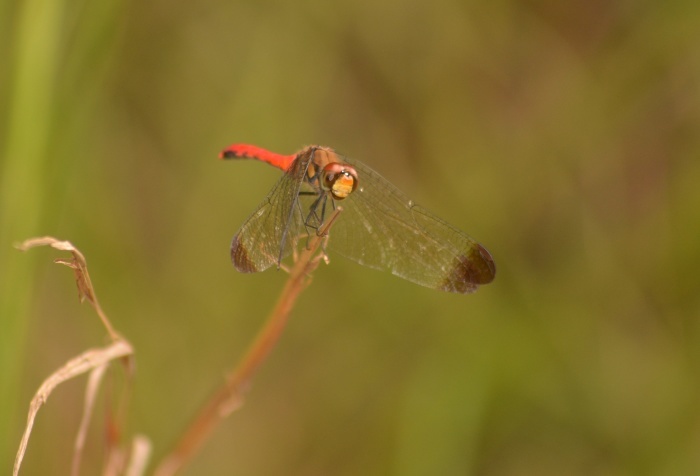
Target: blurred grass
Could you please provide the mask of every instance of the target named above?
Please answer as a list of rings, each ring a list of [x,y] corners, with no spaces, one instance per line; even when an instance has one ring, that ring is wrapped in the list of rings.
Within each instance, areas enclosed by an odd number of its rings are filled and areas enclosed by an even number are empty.
[[[278,172],[255,163],[217,162],[217,151],[231,142],[252,142],[286,154],[308,143],[324,143],[367,163],[429,209],[484,242],[499,266],[496,281],[473,296],[449,296],[420,288],[337,257],[319,271],[300,302],[281,344],[255,381],[248,403],[218,434],[187,474],[365,474],[606,474],[697,474],[700,470],[699,344],[697,270],[700,259],[700,161],[700,7],[692,2],[466,2],[232,2],[48,2],[29,0],[4,3],[0,11],[5,62],[0,68],[0,150],[1,375],[0,420],[3,468],[11,464],[29,400],[40,380],[69,357],[102,341],[98,323],[73,301],[70,275],[50,268],[49,253],[19,254],[10,245],[30,235],[49,233],[72,241],[84,252],[104,309],[136,347],[138,370],[131,426],[152,437],[160,455],[253,336],[285,279],[280,273],[238,276],[228,262],[228,240],[278,179]],[[27,455],[26,475],[66,467],[82,404],[78,383],[59,392],[41,413]]]
[[[4,72],[3,104],[8,105],[3,118],[2,176],[0,181],[0,266],[3,275],[0,293],[0,386],[3,390],[0,396],[0,428],[14,430],[23,419],[17,417],[17,409],[20,404],[20,376],[23,369],[21,356],[27,352],[25,343],[32,287],[34,259],[22,260],[18,252],[11,247],[12,242],[38,233],[42,215],[46,210],[48,186],[45,176],[49,139],[55,127],[51,120],[55,99],[54,94],[57,60],[56,44],[59,34],[59,25],[62,6],[61,2],[35,0],[26,2],[16,10],[17,21],[11,32],[2,36],[16,47],[6,59],[13,66]],[[11,440],[17,433],[4,431],[0,456],[3,463],[9,461],[12,454]]]

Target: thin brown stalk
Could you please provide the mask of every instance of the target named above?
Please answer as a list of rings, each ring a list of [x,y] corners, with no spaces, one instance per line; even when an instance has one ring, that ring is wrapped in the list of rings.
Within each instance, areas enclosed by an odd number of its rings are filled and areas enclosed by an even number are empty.
[[[328,234],[330,228],[342,210],[338,207],[328,221],[311,240],[295,262],[280,297],[263,327],[233,371],[228,375],[224,384],[217,390],[183,434],[173,451],[163,459],[155,472],[156,476],[172,476],[193,458],[218,424],[232,412],[242,406],[244,395],[248,388],[251,379],[256,371],[275,346],[288,319],[289,314],[300,293],[310,281],[310,274],[317,266],[322,255],[317,255],[316,251]]]

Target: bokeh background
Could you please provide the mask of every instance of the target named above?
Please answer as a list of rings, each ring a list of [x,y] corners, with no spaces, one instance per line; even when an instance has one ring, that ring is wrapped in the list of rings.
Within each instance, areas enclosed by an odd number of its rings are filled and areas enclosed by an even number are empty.
[[[325,144],[370,165],[420,203],[484,243],[498,262],[497,280],[468,297],[431,291],[338,257],[316,271],[312,285],[303,294],[279,345],[256,377],[245,406],[222,426],[184,474],[297,475],[700,475],[700,211],[700,2],[455,0],[417,1],[248,1],[9,0],[0,7],[0,444],[3,473],[11,467],[32,395],[43,379],[70,357],[107,341],[90,307],[78,303],[71,271],[50,262],[62,254],[48,248],[20,254],[11,245],[30,236],[50,234],[74,242],[86,256],[105,312],[136,348],[137,368],[125,437],[141,432],[153,440],[155,461],[163,456],[201,404],[221,382],[265,318],[285,280],[284,272],[238,275],[228,260],[229,239],[279,178],[279,171],[259,163],[217,161],[218,150],[233,142],[249,142],[288,154],[309,143]],[[82,406],[85,378],[60,386],[40,413],[25,461],[24,474],[67,474]],[[102,420],[124,375],[117,366],[103,396],[88,447],[85,474],[97,474],[104,440]]]

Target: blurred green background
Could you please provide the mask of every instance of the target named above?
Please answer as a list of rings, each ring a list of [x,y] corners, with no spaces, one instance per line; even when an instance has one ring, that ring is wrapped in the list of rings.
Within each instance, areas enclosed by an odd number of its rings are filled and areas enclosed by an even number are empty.
[[[184,474],[297,475],[700,475],[700,306],[698,273],[700,247],[700,2],[395,1],[247,1],[9,0],[0,5],[0,443],[2,472],[11,468],[31,397],[43,379],[70,357],[107,341],[90,307],[78,304],[71,271],[50,262],[63,254],[43,249],[20,254],[11,245],[30,236],[49,234],[71,241],[85,253],[99,298],[113,323],[136,347],[137,370],[127,432],[149,435],[158,461],[239,356],[265,318],[285,280],[285,273],[238,274],[228,260],[229,239],[279,178],[279,171],[255,162],[218,162],[218,150],[233,142],[249,142],[286,154],[312,142],[328,145],[373,167],[421,204],[483,242],[499,266],[496,280],[472,296],[449,295],[425,289],[338,257],[319,269],[295,309],[279,346],[257,375],[245,406],[225,423]],[[22,474],[67,474],[81,410],[85,378],[60,387],[40,412]],[[104,438],[97,423],[91,432],[85,474],[97,474]]]

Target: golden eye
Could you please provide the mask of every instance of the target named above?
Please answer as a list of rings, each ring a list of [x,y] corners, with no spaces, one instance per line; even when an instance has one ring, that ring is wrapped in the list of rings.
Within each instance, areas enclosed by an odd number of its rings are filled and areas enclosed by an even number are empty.
[[[357,174],[354,168],[346,164],[330,163],[325,166],[323,170],[323,188],[331,193],[334,199],[339,200],[346,198],[357,188],[358,180]]]

